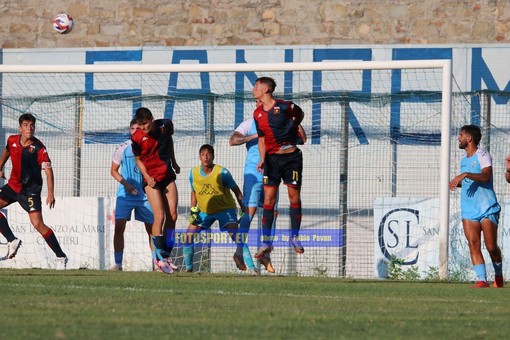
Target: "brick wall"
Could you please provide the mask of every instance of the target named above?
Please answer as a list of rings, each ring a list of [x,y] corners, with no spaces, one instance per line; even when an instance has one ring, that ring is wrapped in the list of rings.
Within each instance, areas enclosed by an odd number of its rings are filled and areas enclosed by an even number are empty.
[[[489,44],[510,42],[510,2],[506,0],[465,1],[459,0],[357,0],[353,1],[267,0],[262,2],[253,0],[93,0],[71,1],[39,0],[3,0],[0,4],[0,43],[2,48],[100,47],[111,46],[214,46],[237,45],[281,45],[398,44]],[[61,12],[67,12],[75,18],[75,28],[69,35],[60,35],[53,30],[51,22],[54,15]]]

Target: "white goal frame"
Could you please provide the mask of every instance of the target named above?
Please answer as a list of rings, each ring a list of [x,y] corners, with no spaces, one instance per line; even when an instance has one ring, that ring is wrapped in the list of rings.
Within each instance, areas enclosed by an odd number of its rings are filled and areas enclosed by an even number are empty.
[[[442,76],[441,131],[441,144],[439,193],[440,195],[439,262],[439,279],[448,279],[448,270],[450,202],[449,194],[450,154],[450,140],[452,93],[452,60],[442,60],[361,61],[337,62],[272,63],[210,64],[107,64],[81,65],[0,65],[0,73],[146,73],[166,73],[177,72],[182,73],[213,72],[233,72],[254,71],[258,72],[277,71],[289,71],[360,70],[442,69]]]

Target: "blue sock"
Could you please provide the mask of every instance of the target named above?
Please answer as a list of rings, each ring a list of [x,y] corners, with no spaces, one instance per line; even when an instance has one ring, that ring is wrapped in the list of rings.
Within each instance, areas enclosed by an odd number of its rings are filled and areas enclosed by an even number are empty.
[[[242,217],[239,222],[239,229],[244,233],[248,233],[249,229],[250,229],[250,225],[254,217],[255,216],[252,216],[247,213],[245,213]]]
[[[476,275],[477,275],[478,281],[482,281],[487,282],[486,273],[486,269],[485,264],[478,264],[473,267],[474,270]]]
[[[194,245],[183,245],[183,255],[186,268],[186,270],[192,270],[193,268],[193,261],[194,249]]]
[[[241,233],[242,238],[245,243],[242,250],[243,256],[244,261],[249,270],[254,270],[255,268],[251,253],[247,244],[246,244],[249,231],[251,223],[254,217],[255,216],[245,213],[242,217],[239,222],[239,229]]]
[[[255,266],[250,252],[249,248],[247,244],[244,244],[243,249],[243,258],[246,265],[250,270],[254,270],[255,268]]]
[[[495,270],[495,275],[500,276],[502,276],[502,262],[493,262],[494,272]]]
[[[123,251],[119,251],[121,252],[114,252],[114,256],[116,265],[122,267],[123,257]]]

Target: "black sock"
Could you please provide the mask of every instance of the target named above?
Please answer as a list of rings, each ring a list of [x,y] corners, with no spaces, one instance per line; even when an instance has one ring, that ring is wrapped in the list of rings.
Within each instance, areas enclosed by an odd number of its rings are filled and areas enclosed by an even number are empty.
[[[272,234],[272,230],[274,218],[274,206],[264,205],[263,209],[262,220],[262,228],[263,238],[262,243],[265,244],[272,244],[273,238]]]
[[[44,235],[43,236],[46,242],[52,250],[53,250],[57,257],[66,257],[65,253],[63,252],[57,239],[53,231],[54,230],[49,229],[49,231]]]
[[[16,238],[13,233],[8,224],[7,218],[1,212],[0,215],[0,233],[6,238],[8,242],[11,242],[15,240]]]
[[[290,216],[291,226],[291,234],[292,238],[296,238],[299,234],[301,223],[302,214],[301,211],[301,204],[291,204],[289,212]]]

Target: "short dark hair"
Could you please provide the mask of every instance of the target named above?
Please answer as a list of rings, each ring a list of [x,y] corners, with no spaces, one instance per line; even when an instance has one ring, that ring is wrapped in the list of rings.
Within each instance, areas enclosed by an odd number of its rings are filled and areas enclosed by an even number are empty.
[[[202,151],[206,150],[214,156],[214,149],[212,145],[208,144],[205,144],[201,146],[199,150],[199,154],[203,152]]]
[[[271,94],[275,91],[276,85],[276,83],[274,79],[270,77],[260,77],[258,78],[257,78],[256,82],[259,82],[264,84],[268,87],[269,91]]]
[[[24,121],[28,121],[34,124],[36,123],[36,117],[29,113],[24,113],[26,114],[22,114],[19,118],[19,126],[21,126]]]
[[[475,144],[476,145],[478,146],[482,136],[481,131],[479,127],[475,125],[464,125],[461,129],[461,131],[463,131],[468,134],[472,137]]]
[[[143,122],[149,120],[151,120],[153,117],[152,113],[148,108],[144,107],[141,107],[137,109],[135,113],[135,118],[136,122]]]
[[[136,118],[133,118],[130,122],[130,127],[136,124],[138,124]]]

